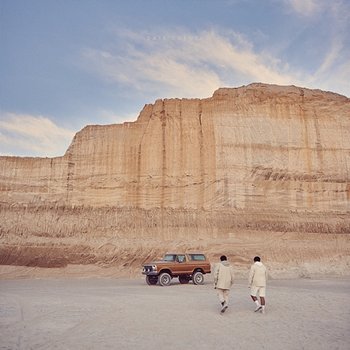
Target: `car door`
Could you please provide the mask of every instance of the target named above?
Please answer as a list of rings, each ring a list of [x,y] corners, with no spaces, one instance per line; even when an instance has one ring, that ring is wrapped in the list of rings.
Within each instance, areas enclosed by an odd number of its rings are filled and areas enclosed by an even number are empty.
[[[187,258],[185,254],[178,254],[176,259],[177,263],[177,268],[178,272],[182,274],[186,274],[190,272],[187,270],[189,270]]]

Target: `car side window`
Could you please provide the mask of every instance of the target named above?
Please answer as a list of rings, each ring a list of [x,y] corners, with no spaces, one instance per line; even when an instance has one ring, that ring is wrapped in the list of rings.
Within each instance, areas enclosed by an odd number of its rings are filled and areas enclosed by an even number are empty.
[[[177,257],[177,261],[181,263],[184,262],[185,262],[186,258],[185,260],[185,255],[178,255]]]
[[[190,254],[190,259],[194,261],[205,261],[206,259],[204,255],[202,254]]]
[[[166,261],[175,261],[176,255],[172,255],[169,254],[165,255],[165,256],[163,260]]]

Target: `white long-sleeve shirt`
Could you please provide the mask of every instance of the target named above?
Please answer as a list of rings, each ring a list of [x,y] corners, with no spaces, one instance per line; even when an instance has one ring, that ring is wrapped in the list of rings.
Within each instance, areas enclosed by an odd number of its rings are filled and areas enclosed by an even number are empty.
[[[266,286],[267,276],[267,270],[265,266],[260,262],[255,262],[251,267],[248,280],[250,286],[264,287]]]
[[[214,283],[217,289],[230,289],[234,281],[234,273],[233,268],[228,261],[223,261],[219,263],[218,263],[214,271]]]

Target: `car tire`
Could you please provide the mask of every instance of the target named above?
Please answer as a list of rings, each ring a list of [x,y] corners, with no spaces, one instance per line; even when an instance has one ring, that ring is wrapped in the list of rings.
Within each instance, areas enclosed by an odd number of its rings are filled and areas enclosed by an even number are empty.
[[[196,285],[200,285],[204,284],[204,276],[202,272],[198,271],[197,271],[193,274],[192,279],[194,284]]]
[[[163,273],[161,273],[159,277],[159,282],[161,286],[166,286],[170,285],[171,280],[172,278],[170,274],[165,272]]]
[[[148,285],[156,285],[158,281],[158,276],[151,276],[147,275],[146,277],[146,281]]]
[[[190,277],[186,275],[180,275],[179,278],[179,282],[182,284],[188,284],[190,280]]]

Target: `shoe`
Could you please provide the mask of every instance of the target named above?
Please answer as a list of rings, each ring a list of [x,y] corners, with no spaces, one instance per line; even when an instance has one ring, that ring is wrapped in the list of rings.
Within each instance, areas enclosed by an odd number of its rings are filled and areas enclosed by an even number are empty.
[[[258,305],[254,311],[255,312],[261,311],[263,309],[261,305],[259,305],[259,307]]]
[[[224,301],[222,308],[221,309],[221,313],[224,313],[228,307],[227,303],[225,302]]]
[[[260,313],[265,314],[265,308],[261,308],[261,309]]]

